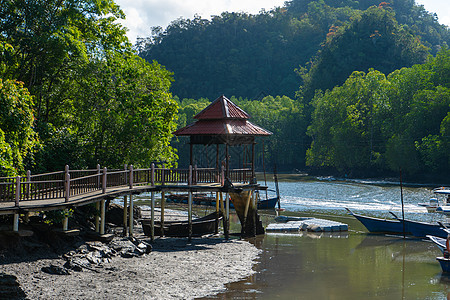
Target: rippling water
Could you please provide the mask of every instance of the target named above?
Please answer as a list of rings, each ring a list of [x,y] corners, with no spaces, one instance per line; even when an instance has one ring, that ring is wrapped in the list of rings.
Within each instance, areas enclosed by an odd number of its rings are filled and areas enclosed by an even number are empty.
[[[391,211],[397,214],[401,213],[401,190],[399,185],[395,185],[380,181],[368,183],[364,181],[357,182],[351,181],[318,181],[279,182],[282,200],[280,205],[288,211],[299,212],[326,212],[336,214],[346,214],[345,208],[349,208],[353,211],[360,213],[366,213],[373,216],[384,217],[389,215],[387,211]],[[421,202],[428,202],[430,198],[434,196],[430,188],[422,187],[403,187],[403,194],[405,217],[412,219],[428,221],[431,219],[442,219],[442,216],[435,214],[426,214],[426,209],[417,204]],[[274,186],[273,182],[268,182],[268,186]],[[270,196],[275,195],[271,191]]]
[[[381,217],[390,217],[387,211],[392,211],[401,215],[401,195],[399,185],[384,182],[330,181],[315,181],[280,182],[281,206],[286,210],[285,214],[309,215],[333,219],[349,224],[349,231],[342,233],[328,233],[268,234],[251,240],[262,252],[255,267],[256,274],[240,282],[229,284],[226,292],[204,299],[382,299],[450,299],[450,276],[442,274],[439,264],[436,260],[436,256],[442,256],[441,252],[430,242],[418,239],[408,239],[404,240],[400,237],[367,234],[366,229],[356,220],[346,213],[345,207],[359,213]],[[426,209],[417,205],[421,202],[428,202],[433,195],[430,188],[422,187],[405,187],[403,191],[405,218],[427,221],[445,219],[443,215],[427,213]],[[261,214],[265,223],[273,222],[273,215]],[[274,187],[273,183],[269,182],[267,186]]]

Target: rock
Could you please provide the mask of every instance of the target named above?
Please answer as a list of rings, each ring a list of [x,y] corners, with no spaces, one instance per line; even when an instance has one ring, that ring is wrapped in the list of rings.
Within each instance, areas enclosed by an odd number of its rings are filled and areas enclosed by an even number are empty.
[[[66,268],[60,267],[53,265],[48,266],[50,267],[42,267],[41,270],[46,273],[50,274],[59,275],[70,275],[70,273]]]
[[[25,299],[27,298],[25,293],[24,292],[20,287],[19,283],[17,281],[17,277],[13,275],[3,274],[5,273],[0,273],[0,299]]]

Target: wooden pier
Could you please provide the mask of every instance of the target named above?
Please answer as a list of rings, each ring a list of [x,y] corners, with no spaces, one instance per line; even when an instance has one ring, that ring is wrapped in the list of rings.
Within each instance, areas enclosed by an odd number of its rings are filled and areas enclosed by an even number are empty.
[[[154,221],[155,193],[162,193],[162,222],[164,222],[163,211],[165,192],[184,192],[189,194],[188,212],[188,219],[190,226],[192,221],[192,193],[197,192],[213,192],[227,194],[221,199],[228,199],[229,193],[240,193],[244,191],[252,191],[265,188],[255,184],[250,184],[253,174],[252,169],[229,170],[227,179],[232,181],[234,185],[225,184],[225,175],[223,169],[189,167],[188,169],[178,169],[156,168],[153,163],[150,169],[134,169],[132,165],[121,170],[108,170],[107,167],[87,170],[71,170],[67,165],[65,171],[33,175],[28,171],[26,176],[0,178],[0,215],[10,214],[14,215],[13,231],[19,231],[19,214],[25,214],[35,211],[63,210],[89,204],[96,203],[101,213],[97,218],[97,230],[100,234],[104,234],[105,224],[105,200],[112,199],[121,196],[129,196],[130,207],[133,207],[133,195],[147,192],[151,194],[151,216]],[[229,207],[229,201],[226,201],[227,205],[224,221],[225,236],[228,237]],[[63,221],[63,231],[68,231],[68,218]],[[133,224],[132,208],[130,210],[129,224]],[[131,225],[128,232],[132,235],[133,229]]]

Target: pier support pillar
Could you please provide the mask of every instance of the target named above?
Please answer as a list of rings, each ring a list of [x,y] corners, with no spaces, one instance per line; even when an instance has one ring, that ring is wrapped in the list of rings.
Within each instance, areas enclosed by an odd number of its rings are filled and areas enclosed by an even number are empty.
[[[190,190],[188,194],[188,241],[190,242],[192,238],[192,201],[192,191]]]
[[[62,230],[64,231],[68,231],[68,225],[69,219],[67,215],[68,214],[68,210],[66,209],[63,210],[64,214],[64,218],[62,224],[62,228],[63,226]]]
[[[101,200],[100,203],[100,235],[104,235],[105,233],[105,200]]]
[[[154,241],[154,221],[155,215],[154,210],[155,212],[155,192],[152,191],[151,194],[151,241]]]
[[[123,236],[127,236],[128,232],[128,216],[127,209],[128,211],[127,195],[124,195],[123,198],[124,203],[123,204]]]
[[[165,192],[161,192],[161,214],[160,218],[161,226],[161,237],[165,236],[164,235],[164,221],[165,203]]]
[[[19,230],[19,214],[15,213],[17,214],[14,214],[13,225],[13,230],[14,232],[18,232]]]
[[[134,218],[134,212],[133,201],[133,197],[131,193],[129,195],[130,202],[129,223],[129,235],[132,236],[133,236]]]
[[[100,208],[100,202],[96,202],[96,207],[95,224],[95,230],[98,234],[100,231],[100,214],[99,216]]]
[[[227,240],[229,239],[229,235],[230,217],[230,207],[229,194],[227,193],[225,194],[226,210],[225,221],[226,221],[225,234],[225,239]]]

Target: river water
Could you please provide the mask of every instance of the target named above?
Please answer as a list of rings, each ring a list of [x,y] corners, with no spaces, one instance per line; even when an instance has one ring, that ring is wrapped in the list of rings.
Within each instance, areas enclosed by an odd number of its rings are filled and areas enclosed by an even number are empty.
[[[349,224],[349,232],[314,234],[310,233],[288,234],[269,234],[249,240],[262,251],[255,267],[256,274],[240,282],[229,284],[226,292],[204,299],[409,299],[450,299],[450,277],[443,275],[436,257],[441,255],[440,250],[430,242],[411,238],[405,240],[400,237],[368,234],[365,228],[345,211],[345,207],[359,213],[381,217],[388,217],[388,210],[401,215],[401,193],[399,184],[384,182],[314,180],[302,181],[280,182],[281,204],[285,215],[312,216],[340,221]],[[432,195],[430,187],[403,187],[405,218],[427,221],[446,219],[440,215],[427,213],[424,207],[419,207],[416,203],[428,201]],[[261,212],[264,224],[273,222],[273,214]]]

